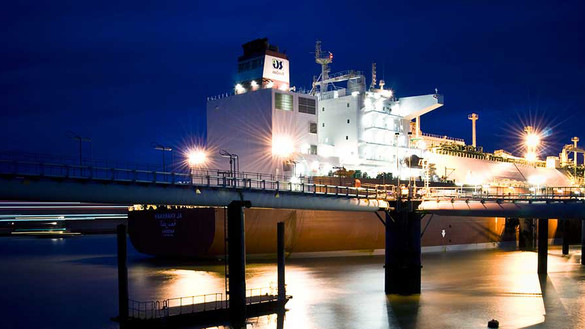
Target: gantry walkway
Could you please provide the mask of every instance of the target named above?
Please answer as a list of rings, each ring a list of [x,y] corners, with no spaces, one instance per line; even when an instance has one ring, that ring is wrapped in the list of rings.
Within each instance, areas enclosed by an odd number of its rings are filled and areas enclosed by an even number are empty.
[[[216,206],[226,206],[234,200],[249,200],[257,207],[328,210],[372,211],[389,208],[388,201],[393,199],[393,191],[381,188],[361,188],[349,186],[338,186],[318,184],[301,181],[296,182],[289,177],[255,173],[238,173],[216,170],[195,171],[190,173],[182,172],[163,172],[154,170],[93,166],[85,166],[34,161],[0,160],[0,200],[66,201],[135,204],[162,204]]]
[[[441,215],[472,216],[531,217],[547,216],[551,218],[585,218],[585,189],[576,187],[558,187],[534,188],[530,191],[520,189],[469,187],[458,186],[448,187],[397,187],[393,185],[370,185],[361,187],[317,184],[309,180],[268,174],[214,170],[197,170],[189,172],[166,172],[135,167],[88,166],[46,161],[0,159],[0,200],[68,201],[128,204],[163,204],[209,206],[226,206],[233,200],[249,200],[255,207],[324,210],[374,211],[390,209],[398,200],[417,201],[419,211]]]

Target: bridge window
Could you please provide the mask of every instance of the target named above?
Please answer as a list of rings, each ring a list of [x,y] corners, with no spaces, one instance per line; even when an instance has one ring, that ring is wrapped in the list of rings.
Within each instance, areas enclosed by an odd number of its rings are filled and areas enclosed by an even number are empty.
[[[280,110],[291,111],[293,110],[293,96],[289,94],[285,94],[276,92],[275,95],[275,108]]]
[[[350,119],[347,119],[347,123],[349,124],[350,123]]]
[[[298,97],[299,105],[299,112],[303,113],[312,114],[316,114],[316,100],[311,98]]]
[[[310,145],[309,154],[313,155],[317,155],[317,145]]]
[[[317,134],[317,123],[313,122],[310,122],[309,125],[309,133],[313,134]]]

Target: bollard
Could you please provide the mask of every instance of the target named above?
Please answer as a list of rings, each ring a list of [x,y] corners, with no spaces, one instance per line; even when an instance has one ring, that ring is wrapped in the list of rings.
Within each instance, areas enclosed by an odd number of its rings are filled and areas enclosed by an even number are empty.
[[[493,319],[489,321],[488,322],[488,328],[499,328],[499,321],[498,321],[494,319]]]

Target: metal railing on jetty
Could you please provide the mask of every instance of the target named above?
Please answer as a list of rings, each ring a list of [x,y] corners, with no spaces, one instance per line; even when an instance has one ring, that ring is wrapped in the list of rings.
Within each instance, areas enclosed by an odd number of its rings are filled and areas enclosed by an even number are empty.
[[[0,175],[9,175],[26,177],[64,179],[71,179],[81,181],[90,181],[145,184],[171,185],[218,188],[227,188],[268,191],[275,192],[289,192],[318,195],[373,199],[390,199],[394,197],[393,188],[390,184],[386,188],[380,189],[363,187],[328,185],[312,183],[312,179],[269,174],[242,172],[234,172],[222,170],[191,170],[185,168],[170,172],[144,165],[128,165],[117,167],[104,166],[98,161],[76,164],[72,161],[59,161],[53,158],[47,159],[43,158],[23,159],[19,157],[8,158],[0,156]]]
[[[276,193],[275,197],[279,192],[307,195],[339,197],[393,201],[400,197],[421,200],[462,199],[537,200],[561,200],[584,199],[585,189],[578,187],[540,187],[536,186],[529,188],[466,186],[437,187],[397,186],[393,184],[353,186],[332,185],[315,183],[312,177],[294,177],[279,175],[244,172],[234,172],[222,170],[191,170],[184,168],[169,172],[151,165],[140,165],[116,163],[117,167],[111,167],[111,163],[95,161],[77,162],[70,160],[59,160],[53,157],[39,157],[27,158],[8,156],[0,154],[0,175],[18,177],[64,179],[79,181],[86,181],[165,185],[186,186],[197,188],[217,188],[236,189]]]
[[[229,296],[222,293],[214,293],[202,295],[173,298],[157,301],[144,301],[128,300],[129,318],[139,320],[147,320],[158,319],[173,316],[228,309],[229,307]],[[278,297],[276,291],[272,288],[267,287],[263,288],[255,288],[246,290],[246,301],[247,305],[258,304],[277,301]]]
[[[529,201],[580,200],[585,200],[585,188],[577,187],[536,187],[528,188],[506,187],[492,187],[490,186],[485,188],[481,186],[476,187],[470,186],[455,186],[453,187],[430,187],[427,191],[423,188],[416,191],[418,198],[426,201],[457,200],[486,200],[519,201],[524,200]]]

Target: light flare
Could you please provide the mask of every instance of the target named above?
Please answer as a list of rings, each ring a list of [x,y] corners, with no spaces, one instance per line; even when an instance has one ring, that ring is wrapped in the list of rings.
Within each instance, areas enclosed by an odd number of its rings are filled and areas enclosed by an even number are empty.
[[[204,149],[198,148],[193,148],[195,149],[190,149],[187,153],[187,162],[189,166],[189,167],[193,168],[194,167],[198,167],[204,165],[207,161],[207,153]]]
[[[287,158],[291,156],[294,152],[294,143],[291,137],[286,135],[274,135],[272,142],[272,155],[282,158]]]

